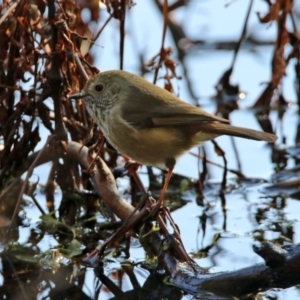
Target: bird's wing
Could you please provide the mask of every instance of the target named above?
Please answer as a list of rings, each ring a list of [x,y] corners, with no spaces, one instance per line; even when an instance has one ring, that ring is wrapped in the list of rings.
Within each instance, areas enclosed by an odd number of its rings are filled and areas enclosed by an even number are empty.
[[[157,89],[154,98],[152,93],[147,93],[144,91],[142,92],[136,88],[130,95],[135,98],[134,101],[126,101],[127,104],[122,106],[122,116],[126,122],[135,127],[155,127],[196,124],[203,122],[214,122],[229,123],[228,120],[208,113],[203,110],[180,100],[174,95],[167,91],[157,87]]]

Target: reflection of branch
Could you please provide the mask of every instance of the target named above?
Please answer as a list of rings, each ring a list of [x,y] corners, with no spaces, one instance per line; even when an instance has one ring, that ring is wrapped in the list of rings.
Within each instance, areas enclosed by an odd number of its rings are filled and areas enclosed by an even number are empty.
[[[227,168],[227,160],[225,154],[225,153],[218,144],[215,140],[211,140],[211,141],[214,146],[215,153],[223,158],[224,166],[223,178],[222,179],[221,190],[225,190],[226,189],[227,173],[228,169]]]
[[[189,292],[198,294],[206,291],[212,293],[225,297],[234,296],[239,296],[274,287],[285,288],[299,283],[300,251],[300,246],[281,249],[269,244],[265,247],[255,250],[267,262],[226,273],[207,273],[192,261],[186,262],[180,261],[177,257],[177,252],[173,250],[180,245],[180,236],[171,234],[164,233],[164,239],[162,239],[161,234],[154,232],[144,236],[149,236],[149,242],[148,244],[159,258],[163,265],[165,270],[170,276],[170,282],[182,289]],[[92,179],[95,188],[99,193],[109,208],[115,213],[124,221],[134,212],[134,208],[123,199],[119,193],[113,176],[110,170],[100,158],[94,170],[94,175]],[[66,146],[67,155],[72,159],[81,164],[83,168],[87,169],[89,165],[89,153],[87,148],[76,142],[69,142]],[[40,164],[60,156],[53,151],[53,147],[45,147],[44,149],[36,153],[30,157],[30,162],[35,161],[34,166],[36,167]],[[142,208],[141,213],[143,210],[146,216],[146,208]]]
[[[204,272],[204,270],[192,262],[183,262],[178,260],[174,254],[174,246],[170,241],[174,240],[176,243],[176,238],[172,235],[166,236],[163,243],[158,233],[151,233],[151,245],[152,249],[160,258],[163,263],[165,271],[170,275],[170,282],[174,284],[180,288],[192,293],[200,293],[206,291],[224,296],[239,296],[255,292],[261,289],[267,289],[273,287],[286,287],[294,285],[300,282],[298,271],[300,263],[300,247],[298,246],[286,251],[285,256],[275,255],[272,251],[267,251],[267,254],[261,255],[267,262],[267,267],[264,263],[230,272],[210,274]],[[97,163],[98,169],[95,169],[95,174],[93,180],[95,187],[99,192],[107,204],[122,220],[126,220],[135,209],[123,199],[119,194],[112,174],[110,170],[103,161],[100,161],[101,169]],[[80,150],[82,146],[78,143],[74,142],[70,142],[67,147],[68,154],[85,168],[88,168],[88,148],[84,147]],[[275,260],[271,257],[277,257],[279,256],[285,259]],[[116,209],[117,206],[123,206],[120,211],[120,207]],[[285,274],[281,277],[277,274]],[[279,263],[285,260],[285,263]]]

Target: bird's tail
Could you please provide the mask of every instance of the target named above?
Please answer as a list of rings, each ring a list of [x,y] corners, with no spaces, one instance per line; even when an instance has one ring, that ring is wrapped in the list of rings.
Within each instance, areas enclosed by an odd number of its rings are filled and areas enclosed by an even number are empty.
[[[208,123],[202,123],[201,126],[201,132],[203,132],[211,134],[216,134],[216,136],[222,135],[226,135],[238,137],[255,140],[264,141],[268,142],[273,143],[276,141],[277,137],[276,135],[269,133],[259,131],[241,127],[234,126],[226,124],[218,123],[210,123],[206,122]]]

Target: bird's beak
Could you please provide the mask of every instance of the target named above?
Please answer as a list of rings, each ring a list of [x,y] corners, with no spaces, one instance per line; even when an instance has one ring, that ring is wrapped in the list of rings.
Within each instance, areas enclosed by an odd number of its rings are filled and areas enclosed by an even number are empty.
[[[84,98],[88,96],[90,94],[84,94],[81,92],[71,95],[68,95],[67,98],[70,99],[78,100]]]

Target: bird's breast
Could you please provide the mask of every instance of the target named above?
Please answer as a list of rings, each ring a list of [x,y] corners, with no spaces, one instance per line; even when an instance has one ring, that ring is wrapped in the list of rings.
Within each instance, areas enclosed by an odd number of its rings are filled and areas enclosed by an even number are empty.
[[[181,128],[173,127],[148,128],[144,129],[138,129],[129,124],[119,115],[110,114],[107,124],[109,125],[103,131],[109,143],[122,154],[142,164],[160,167],[164,167],[167,160],[172,159],[176,159],[193,146],[194,144],[190,136],[185,134]]]

